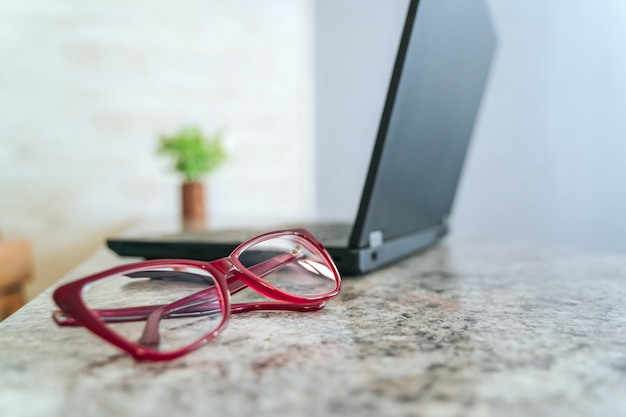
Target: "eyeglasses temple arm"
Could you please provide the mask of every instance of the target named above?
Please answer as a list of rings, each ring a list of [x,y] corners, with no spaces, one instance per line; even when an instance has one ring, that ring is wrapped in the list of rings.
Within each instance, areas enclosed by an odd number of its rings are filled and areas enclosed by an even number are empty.
[[[205,303],[194,303],[199,297],[205,298],[216,290],[215,286],[197,292],[168,305],[178,304],[180,309],[168,315],[172,317],[190,317],[205,314],[210,314],[220,307],[216,298]],[[141,321],[147,319],[154,312],[161,309],[167,305],[151,305],[114,309],[106,309],[94,310],[103,322]],[[250,272],[261,277],[268,275],[287,263],[292,261],[297,257],[291,254],[284,254],[270,259],[248,268]],[[146,271],[139,273],[128,274],[128,278],[152,278],[156,279],[171,278],[187,279],[189,275],[197,276],[197,275],[182,271]],[[228,291],[233,294],[247,288],[246,284],[239,278],[240,274],[238,271],[232,271],[233,275],[227,278]],[[66,315],[61,311],[56,311],[52,316],[59,326],[80,326],[81,324],[73,318]],[[278,303],[265,303],[268,305],[258,309],[269,310],[286,310],[287,308],[280,307]],[[293,311],[301,311],[294,308]]]

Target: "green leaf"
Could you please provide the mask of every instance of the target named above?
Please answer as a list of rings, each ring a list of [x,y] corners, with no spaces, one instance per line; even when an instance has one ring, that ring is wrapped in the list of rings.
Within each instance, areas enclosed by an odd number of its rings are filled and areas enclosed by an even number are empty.
[[[212,174],[227,158],[227,154],[222,145],[222,134],[218,132],[212,135],[204,135],[200,129],[192,126],[193,127],[185,127],[181,129],[173,135],[164,135],[160,137],[158,153],[170,157],[174,163],[173,165],[175,170],[181,173],[188,182],[198,181],[202,176]]]

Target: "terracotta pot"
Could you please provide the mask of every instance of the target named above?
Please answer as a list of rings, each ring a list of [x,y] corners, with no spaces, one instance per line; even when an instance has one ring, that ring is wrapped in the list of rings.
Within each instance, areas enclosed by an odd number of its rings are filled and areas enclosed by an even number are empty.
[[[184,230],[194,230],[206,228],[207,218],[205,200],[205,184],[198,182],[186,182],[182,184],[181,194],[182,198],[182,222]]]

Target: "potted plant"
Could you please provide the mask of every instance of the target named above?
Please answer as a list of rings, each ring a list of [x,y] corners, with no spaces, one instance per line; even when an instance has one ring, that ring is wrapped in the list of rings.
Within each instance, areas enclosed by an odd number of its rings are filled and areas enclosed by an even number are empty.
[[[205,185],[202,179],[213,172],[227,159],[227,155],[222,145],[222,134],[218,132],[212,135],[205,135],[199,128],[191,126],[183,128],[171,135],[161,135],[159,142],[158,153],[170,157],[174,162],[173,166],[174,170],[182,174],[183,180],[181,191],[181,209],[183,228],[188,229],[200,229],[206,227],[207,217],[205,202]]]

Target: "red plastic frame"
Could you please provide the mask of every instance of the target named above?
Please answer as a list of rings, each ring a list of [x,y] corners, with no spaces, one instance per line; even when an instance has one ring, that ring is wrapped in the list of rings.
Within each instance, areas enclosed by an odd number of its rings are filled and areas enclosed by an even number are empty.
[[[295,229],[265,233],[247,241],[236,248],[228,257],[209,262],[173,259],[167,260],[153,260],[118,266],[63,285],[54,291],[53,298],[60,309],[52,315],[59,326],[84,326],[98,336],[129,353],[137,360],[161,361],[174,359],[196,350],[218,336],[226,326],[231,314],[260,310],[316,311],[324,307],[327,301],[337,296],[341,289],[341,278],[330,256],[319,241],[306,229]],[[161,268],[165,267],[191,267],[204,269],[214,277],[216,284],[167,305],[156,305],[94,311],[87,307],[82,297],[85,287],[110,276],[121,274],[126,275],[151,268]],[[265,241],[286,236],[298,236],[310,251],[318,256],[333,275],[335,287],[327,293],[306,296],[291,294],[273,286],[261,278],[295,258],[285,253],[247,269],[238,259],[241,253],[252,246]],[[222,320],[215,330],[180,350],[162,352],[149,347],[149,343],[139,343],[125,339],[107,327],[103,322],[146,320],[146,326],[142,340],[158,337],[158,322],[167,314],[178,317],[208,314],[219,306],[222,312]],[[231,304],[230,295],[248,287],[275,301]],[[216,296],[207,302],[207,296]]]

